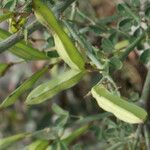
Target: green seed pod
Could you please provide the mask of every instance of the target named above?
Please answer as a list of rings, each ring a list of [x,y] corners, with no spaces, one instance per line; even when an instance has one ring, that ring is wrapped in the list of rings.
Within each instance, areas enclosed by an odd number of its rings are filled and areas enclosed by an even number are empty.
[[[74,44],[69,37],[65,32],[63,29],[63,28],[58,22],[52,11],[45,5],[39,0],[33,0],[33,6],[34,12],[39,22],[40,22],[45,26],[46,26],[49,31],[51,31],[54,36],[56,48],[58,52],[58,53],[63,60],[73,69],[77,69],[84,70],[85,62],[83,58],[77,49]]]
[[[99,106],[106,111],[113,113],[117,118],[123,121],[133,124],[139,123],[143,123],[146,119],[147,118],[147,114],[145,110],[138,106],[130,102],[128,102],[117,96],[110,93],[104,86],[100,85],[97,85],[93,87],[91,92],[92,92],[93,97],[95,98]]]
[[[59,75],[53,79],[48,82],[44,83],[40,85],[32,91],[31,92],[28,96],[26,102],[26,104],[30,105],[37,104],[38,104],[45,101],[46,100],[51,98],[56,95],[56,94],[73,86],[79,82],[84,75],[85,71],[73,70],[69,70],[63,74]]]

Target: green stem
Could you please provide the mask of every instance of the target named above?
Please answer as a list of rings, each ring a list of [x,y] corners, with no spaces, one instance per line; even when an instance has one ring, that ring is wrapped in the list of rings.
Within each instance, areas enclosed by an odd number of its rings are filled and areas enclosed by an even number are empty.
[[[148,70],[148,71],[145,82],[143,88],[141,96],[141,98],[140,102],[143,103],[144,106],[147,110],[148,108],[147,109],[147,104],[150,94],[150,64]]]
[[[150,143],[149,130],[147,125],[144,125],[144,134],[146,147],[147,150],[150,150]]]
[[[89,21],[90,23],[91,21],[91,24],[95,25],[97,23],[94,21],[82,12],[78,9],[77,8],[77,13],[83,18]]]
[[[90,127],[90,125],[86,125],[84,126],[79,128],[72,133],[68,136],[62,140],[66,145],[69,145],[70,144],[79,137],[87,132]]]

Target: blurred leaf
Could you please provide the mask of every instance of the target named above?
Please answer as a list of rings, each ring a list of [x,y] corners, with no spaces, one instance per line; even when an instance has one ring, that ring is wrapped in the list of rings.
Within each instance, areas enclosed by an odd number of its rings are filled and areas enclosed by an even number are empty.
[[[130,44],[128,40],[124,40],[119,42],[115,45],[115,50],[121,50],[126,47]]]
[[[20,42],[19,42],[9,49],[9,51],[17,56],[26,60],[44,60],[48,59],[48,56],[47,58],[46,53],[41,52],[36,49],[32,47],[28,44],[25,43],[27,42],[22,41]],[[3,40],[7,38],[11,35],[10,33],[0,28],[0,39]]]
[[[110,53],[114,50],[114,46],[112,42],[108,39],[103,39],[102,41],[102,45],[101,46],[104,52],[109,53]]]
[[[27,150],[46,150],[46,148],[47,148],[49,143],[47,142],[49,141],[40,140],[38,140],[32,143],[24,149]]]
[[[77,144],[73,145],[73,148],[71,149],[76,150],[82,150],[81,144]]]
[[[46,52],[47,56],[50,58],[55,58],[59,57],[59,56],[56,50],[52,50],[54,51],[50,51]]]
[[[120,29],[121,30],[126,31],[130,31],[133,24],[133,19],[129,18],[124,18],[126,19],[121,20],[118,25]]]
[[[115,56],[110,58],[110,63],[111,67],[115,69],[116,70],[117,70],[121,69],[123,65],[119,58]]]
[[[148,50],[143,50],[145,51],[141,54],[140,58],[141,62],[144,62],[142,63],[147,64],[150,60],[150,49],[146,49]]]
[[[64,127],[64,124],[65,126],[68,120],[69,116],[66,115],[62,115],[58,117],[55,121],[55,126],[62,128]]]
[[[0,140],[0,150],[6,150],[6,148],[7,148],[11,145],[15,143],[20,140],[21,140],[27,136],[29,134],[23,133],[15,135],[5,138],[1,139]]]
[[[86,124],[87,124],[94,121],[101,120],[104,118],[106,118],[110,116],[112,116],[112,114],[107,112],[103,112],[105,113],[97,114],[85,117],[82,118],[77,121],[76,120],[76,124],[81,124],[79,125]]]
[[[91,128],[91,129],[94,133],[94,134],[99,141],[102,137],[102,130],[99,126],[93,125]]]
[[[2,15],[0,15],[0,23],[10,18],[13,14],[12,12],[7,12],[9,13],[6,13]]]
[[[66,144],[61,141],[57,141],[59,142],[55,142],[49,146],[46,150],[68,150],[67,146],[65,145]]]
[[[52,109],[56,114],[61,115],[69,115],[69,112],[65,110],[64,111],[61,107],[54,103],[52,106]]]
[[[52,106],[52,110],[58,115],[60,116],[55,120],[55,125],[59,127],[63,127],[67,122],[69,117],[69,112],[68,112],[64,110],[56,104],[53,104]]]
[[[118,13],[125,17],[132,17],[132,19],[134,19],[138,24],[140,20],[139,16],[136,15],[133,10],[130,9],[126,3],[119,3],[117,6]]]
[[[37,131],[36,130],[33,134],[32,132],[32,137],[43,140],[54,140],[58,138],[59,137],[59,133],[63,130],[61,129],[56,128],[58,127],[49,127],[51,128],[47,128]]]
[[[26,102],[27,105],[31,105],[38,104],[45,101],[46,100],[53,97],[54,96],[60,92],[69,88],[73,86],[79,82],[83,76],[85,72],[84,71],[74,70],[69,70],[62,74],[57,76],[53,79],[48,82],[44,83],[40,85],[32,91],[31,92],[28,96]]]
[[[87,125],[83,126],[79,128],[74,131],[69,135],[65,138],[64,137],[62,141],[67,145],[68,145],[76,139],[82,135],[87,132],[90,127],[90,125]]]
[[[19,0],[4,0],[3,3],[3,8],[9,9],[9,10],[13,11],[15,8],[18,1]]]
[[[148,4],[145,9],[145,16],[149,18],[150,16],[150,4]]]
[[[140,0],[131,0],[131,5],[135,7],[140,7]]]
[[[47,40],[49,47],[54,47],[55,45],[54,38],[53,37],[49,37]]]
[[[89,27],[91,31],[92,31],[97,35],[99,35],[105,32],[106,32],[106,30],[100,26],[96,25],[90,25]]]
[[[140,36],[142,34],[144,30],[141,28],[137,28],[134,32],[133,36],[136,37]]]
[[[18,88],[14,91],[4,100],[0,106],[0,108],[8,107],[9,106],[15,103],[22,94],[32,87],[35,82],[43,75],[49,70],[49,67],[46,67],[42,68],[42,69],[38,71],[21,84]]]
[[[114,144],[108,148],[106,149],[109,150],[115,150],[122,146],[124,147],[124,144],[126,143],[122,142],[118,142]]]
[[[7,63],[9,64],[1,63],[0,64],[0,77],[4,76],[5,74],[8,70],[13,64],[14,63]]]

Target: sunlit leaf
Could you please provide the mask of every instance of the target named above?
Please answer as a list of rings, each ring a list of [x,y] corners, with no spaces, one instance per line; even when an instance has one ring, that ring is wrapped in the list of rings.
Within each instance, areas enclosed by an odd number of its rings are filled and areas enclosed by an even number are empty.
[[[99,106],[106,111],[113,113],[117,118],[123,121],[134,124],[137,123],[142,123],[146,120],[147,116],[147,114],[145,110],[140,107],[135,105],[135,104],[128,102],[119,97],[115,95],[114,95],[107,90],[104,86],[100,85],[97,85],[92,88],[92,94],[93,96],[96,100]]]
[[[74,70],[70,70],[63,73],[61,74],[56,77],[48,82],[44,83],[40,85],[32,91],[31,92],[28,96],[26,102],[26,104],[30,105],[37,104],[38,104],[45,101],[46,100],[51,98],[60,92],[69,88],[73,86],[79,82],[83,76],[85,72],[83,71]]]

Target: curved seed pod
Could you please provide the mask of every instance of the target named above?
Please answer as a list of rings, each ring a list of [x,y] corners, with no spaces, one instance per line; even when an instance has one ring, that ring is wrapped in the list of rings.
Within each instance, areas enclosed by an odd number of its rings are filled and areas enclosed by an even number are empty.
[[[46,100],[51,98],[56,95],[56,94],[73,86],[79,82],[83,76],[85,72],[85,71],[74,70],[70,70],[66,72],[65,73],[58,76],[48,82],[44,83],[40,85],[31,92],[28,96],[26,102],[26,104],[30,105],[37,104],[38,104],[45,101]]]
[[[54,36],[56,48],[60,56],[70,67],[74,69],[78,69],[83,70],[84,68],[85,62],[83,58],[77,49],[74,44],[69,37],[65,32],[63,29],[63,27],[59,24],[52,11],[45,5],[39,0],[33,0],[33,7],[35,14],[37,18],[42,24],[48,28],[48,30],[52,30]]]
[[[95,98],[99,106],[106,111],[113,113],[117,118],[123,121],[133,124],[138,123],[142,123],[146,120],[147,116],[147,114],[145,110],[140,107],[135,105],[135,104],[128,102],[117,96],[110,93],[104,86],[100,85],[97,85],[93,87],[91,92],[92,92],[93,97]]]
[[[10,48],[9,51],[15,55],[26,60],[45,60],[50,58],[47,55],[46,57],[46,53],[39,51],[36,49],[32,47],[28,44],[25,43],[27,42],[22,41],[20,42],[19,42]],[[2,29],[0,29],[0,40],[2,40],[9,37],[11,34],[8,32]]]
[[[37,80],[49,70],[49,67],[46,67],[42,68],[42,69],[38,71],[34,74],[28,79],[23,83],[14,91],[1,103],[3,104],[0,104],[0,108],[4,108],[9,106],[13,104],[18,100],[19,96],[20,96],[29,89],[30,89]]]

